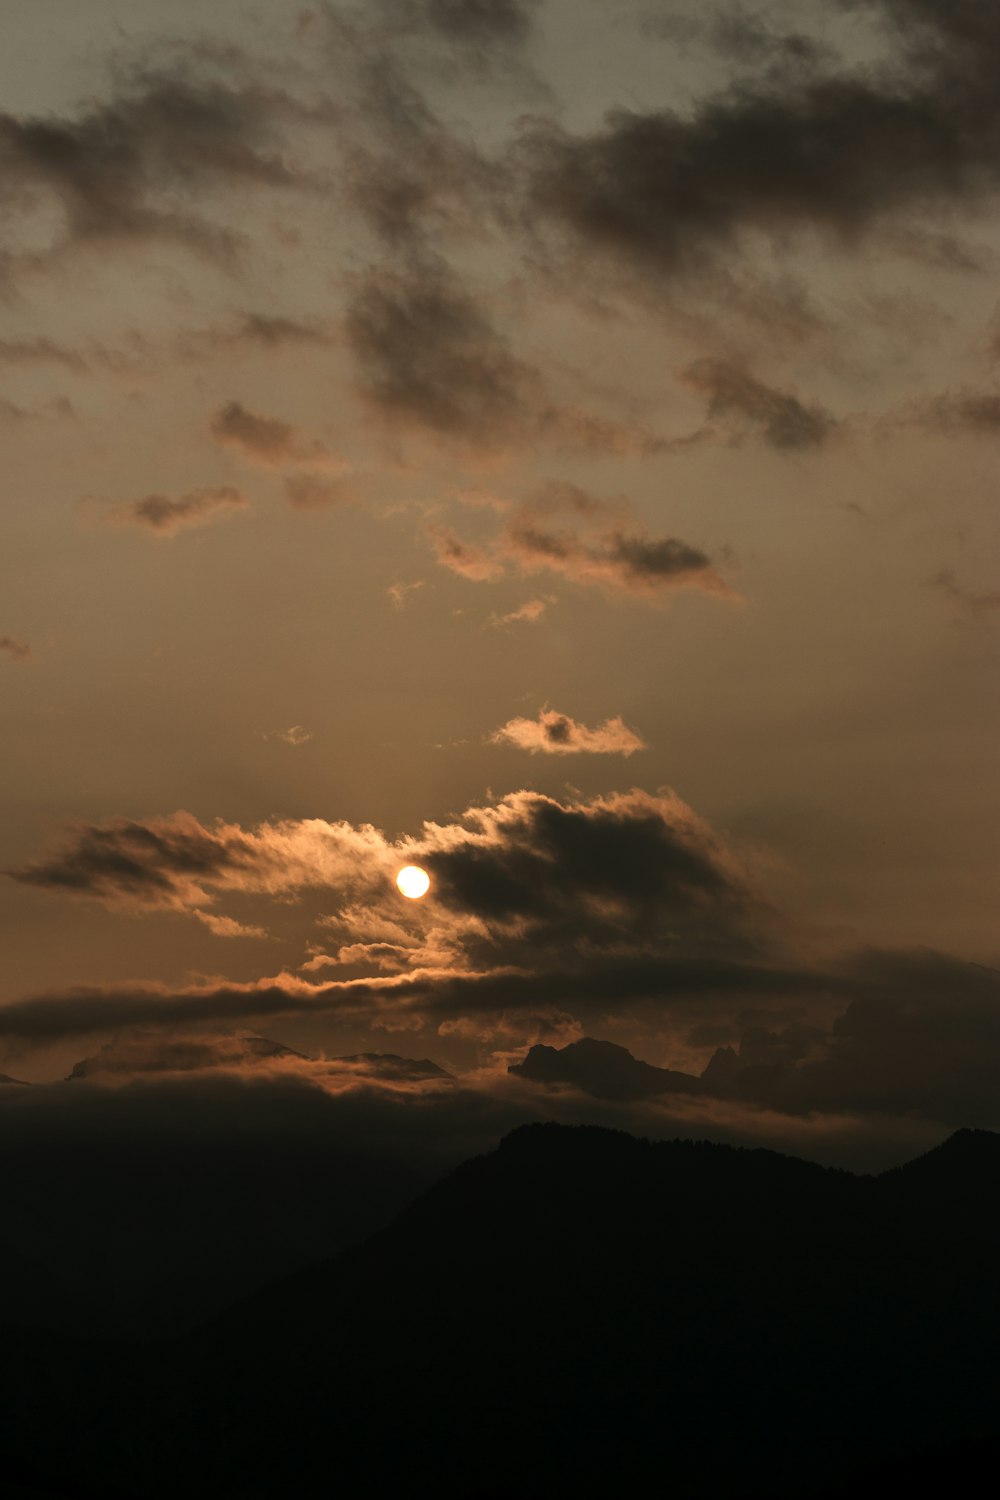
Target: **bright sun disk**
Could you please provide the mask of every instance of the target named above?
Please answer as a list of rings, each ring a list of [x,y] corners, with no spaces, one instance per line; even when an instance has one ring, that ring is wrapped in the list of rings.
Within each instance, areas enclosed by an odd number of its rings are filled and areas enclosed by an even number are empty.
[[[418,866],[410,865],[401,869],[396,876],[396,884],[402,895],[410,899],[419,899],[427,893],[430,885],[430,878],[426,871]]]

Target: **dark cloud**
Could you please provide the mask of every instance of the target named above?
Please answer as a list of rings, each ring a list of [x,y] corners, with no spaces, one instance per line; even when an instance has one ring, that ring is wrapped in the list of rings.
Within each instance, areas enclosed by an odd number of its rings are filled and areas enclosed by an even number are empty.
[[[29,644],[21,638],[8,635],[0,636],[0,653],[4,654],[16,661],[23,662],[30,660],[32,654]]]
[[[490,447],[502,441],[517,421],[537,377],[511,353],[478,304],[442,268],[371,272],[355,296],[347,315],[346,334],[360,364],[365,395],[383,415]]]
[[[719,359],[702,359],[689,366],[684,373],[685,382],[708,397],[708,414],[710,418],[737,417],[758,429],[765,442],[778,450],[797,450],[821,446],[836,428],[837,423],[830,413],[817,404],[806,405],[795,395],[768,386],[754,377],[741,364]]]
[[[836,59],[833,50],[802,32],[780,30],[766,15],[750,12],[737,5],[720,11],[712,18],[708,32],[708,39],[714,51],[738,63],[754,65],[769,64],[786,72],[790,67],[813,68]]]
[[[138,80],[131,91],[76,117],[21,118],[0,114],[0,154],[13,220],[46,199],[59,205],[66,220],[62,238],[52,249],[75,243],[151,237],[177,241],[212,255],[230,252],[236,238],[195,206],[191,189],[223,183],[287,187],[301,181],[275,140],[275,119],[292,102],[275,93],[150,75]]]
[[[112,506],[107,513],[112,520],[145,528],[160,536],[170,537],[184,530],[197,528],[228,517],[248,507],[248,502],[242,493],[231,485],[194,490],[176,499],[160,494],[151,494],[135,501]]]
[[[928,0],[888,0],[864,6],[889,26],[895,54],[891,63],[848,71],[803,69],[798,58],[758,79],[745,78],[684,116],[671,109],[614,111],[601,129],[575,136],[556,123],[534,123],[521,147],[533,214],[560,223],[588,244],[628,257],[657,272],[700,270],[715,251],[735,248],[745,231],[763,231],[781,239],[793,231],[820,231],[846,244],[898,217],[960,208],[994,192],[1000,180],[1000,109],[994,83],[1000,51],[1000,26],[985,4],[949,6]]]
[[[331,334],[320,326],[285,317],[250,312],[245,314],[233,335],[234,340],[252,342],[271,348],[292,344],[328,344],[331,340]]]
[[[214,414],[210,423],[211,434],[219,444],[233,448],[254,463],[268,467],[288,467],[329,468],[342,466],[319,441],[308,439],[298,427],[283,420],[251,411],[237,401],[230,401]]]
[[[490,736],[491,743],[506,744],[534,753],[559,754],[620,754],[627,757],[640,750],[648,748],[645,741],[625,724],[620,716],[609,719],[593,729],[553,710],[543,709],[535,719],[520,717],[509,720]]]
[[[11,364],[23,364],[44,363],[60,365],[75,372],[82,372],[88,368],[88,360],[80,351],[45,337],[37,337],[29,339],[0,339],[0,362]]]
[[[739,1049],[740,1071],[733,1075],[730,1088],[740,1097],[785,1112],[858,1110],[917,1116],[956,1125],[998,1127],[1000,1119],[1000,972],[929,951],[866,954],[846,967],[845,976],[857,995],[827,1031],[797,1026],[782,1030],[753,1029]]]
[[[417,83],[412,69],[404,67],[391,51],[363,41],[359,46],[358,90],[350,136],[345,141],[346,186],[353,202],[386,250],[400,257],[399,270],[429,259],[432,235],[442,234],[481,239],[484,221],[492,221],[505,190],[506,174],[498,163],[489,163],[470,140],[440,119]]]
[[[503,536],[502,551],[526,573],[554,572],[573,581],[651,595],[667,590],[687,587],[723,597],[735,597],[734,591],[721,577],[706,554],[676,538],[654,538],[637,529],[630,531],[615,529],[595,539],[583,539],[576,531],[545,529],[526,515],[512,521]]]
[[[388,18],[393,25],[425,28],[438,34],[448,41],[473,44],[478,47],[493,44],[521,44],[527,40],[531,30],[534,12],[538,9],[538,0],[381,0]]]
[[[238,836],[210,832],[188,814],[180,813],[144,822],[120,818],[101,825],[81,825],[68,843],[52,857],[10,872],[20,882],[43,888],[90,896],[113,904],[183,906],[200,904],[205,900],[204,881],[221,877],[226,871],[240,867],[246,848]]]
[[[913,404],[902,420],[907,424],[950,435],[965,432],[985,436],[1000,436],[1000,393],[963,391],[944,394]]]
[[[468,836],[460,839],[432,828],[420,848],[420,861],[431,875],[436,900],[468,922],[484,924],[489,940],[482,953],[502,953],[508,962],[552,969],[554,954],[575,976],[585,953],[592,962],[602,950],[632,956],[664,943],[674,957],[684,943],[689,953],[710,941],[718,954],[743,948],[750,935],[745,930],[760,912],[747,873],[726,846],[679,798],[636,791],[564,804],[532,792],[512,793],[493,808],[472,809],[466,816]],[[475,926],[469,944],[475,950]]]

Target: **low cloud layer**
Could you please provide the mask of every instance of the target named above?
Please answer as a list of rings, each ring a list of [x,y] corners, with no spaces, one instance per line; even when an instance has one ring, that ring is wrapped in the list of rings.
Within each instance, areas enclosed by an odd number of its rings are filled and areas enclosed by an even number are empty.
[[[646,742],[626,725],[620,716],[612,717],[593,729],[553,710],[543,709],[536,719],[513,718],[496,730],[490,737],[491,742],[510,745],[530,752],[560,755],[585,753],[594,754],[618,754],[627,757],[647,747]]]

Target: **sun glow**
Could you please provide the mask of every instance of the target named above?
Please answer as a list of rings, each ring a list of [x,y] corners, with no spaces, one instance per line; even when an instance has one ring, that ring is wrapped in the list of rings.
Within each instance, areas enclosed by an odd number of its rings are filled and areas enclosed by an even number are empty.
[[[413,900],[422,898],[427,892],[430,886],[430,878],[426,871],[418,866],[411,865],[400,869],[396,877],[396,884],[402,895]]]

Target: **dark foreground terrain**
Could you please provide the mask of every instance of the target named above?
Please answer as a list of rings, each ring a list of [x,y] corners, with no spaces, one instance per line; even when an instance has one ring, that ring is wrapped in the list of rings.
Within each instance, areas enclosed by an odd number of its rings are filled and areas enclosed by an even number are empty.
[[[651,1143],[606,1130],[539,1125],[517,1129],[492,1154],[469,1161],[416,1200],[385,1232],[309,1271],[279,1281],[196,1330],[155,1342],[113,1343],[13,1327],[2,1336],[3,1459],[0,1497],[165,1500],[169,1497],[408,1496],[461,1500],[668,1496],[681,1500],[974,1493],[973,1473],[1000,1456],[1000,1136],[964,1130],[918,1161],[876,1178],[855,1177],[771,1153],[697,1143]]]

